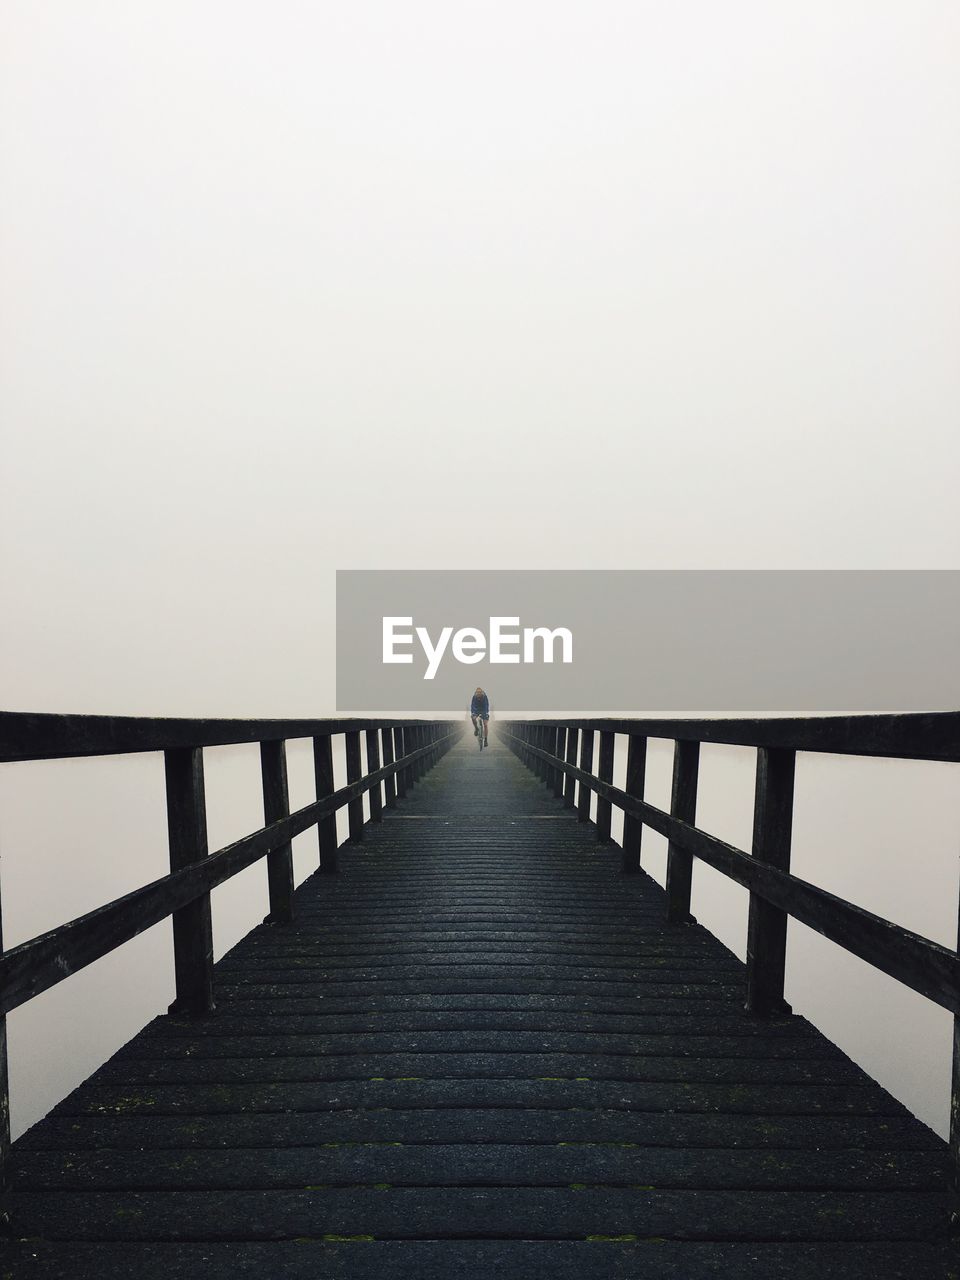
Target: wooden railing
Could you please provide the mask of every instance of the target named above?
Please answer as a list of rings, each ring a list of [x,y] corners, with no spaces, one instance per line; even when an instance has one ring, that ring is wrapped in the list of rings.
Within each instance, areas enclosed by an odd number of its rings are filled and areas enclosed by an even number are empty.
[[[955,1026],[950,1142],[955,1171],[960,1169],[960,957],[954,952],[790,874],[795,762],[797,751],[960,762],[960,713],[790,719],[500,721],[499,732],[518,755],[582,821],[590,821],[591,795],[597,795],[596,824],[598,840],[610,841],[612,805],[624,812],[621,868],[627,874],[639,872],[642,830],[645,825],[667,838],[666,907],[668,921],[676,926],[689,922],[693,861],[696,857],[749,890],[745,1005],[750,1013],[760,1016],[789,1011],[784,998],[787,919],[789,915],[953,1013]],[[703,742],[757,747],[757,761],[752,850],[749,854],[695,827],[700,748]],[[675,745],[670,813],[643,800],[647,739],[672,739]],[[627,738],[625,788],[612,785],[616,734]]]
[[[350,841],[363,840],[363,795],[369,794],[370,821],[380,821],[384,804],[393,808],[464,731],[460,722],[401,720],[199,720],[0,713],[0,763],[138,752],[164,752],[170,862],[171,873],[0,955],[0,1162],[10,1146],[5,1014],[172,915],[176,992],[171,1011],[201,1016],[214,1010],[211,890],[265,856],[268,870],[269,922],[291,922],[295,908],[291,839],[314,826],[318,828],[320,873],[337,873],[337,811],[347,806]],[[265,827],[215,852],[207,851],[203,748],[238,743],[259,743]],[[285,741],[312,738],[317,800],[290,814]],[[344,737],[347,785],[334,790],[333,737]],[[362,770],[361,734],[366,739],[367,771]]]

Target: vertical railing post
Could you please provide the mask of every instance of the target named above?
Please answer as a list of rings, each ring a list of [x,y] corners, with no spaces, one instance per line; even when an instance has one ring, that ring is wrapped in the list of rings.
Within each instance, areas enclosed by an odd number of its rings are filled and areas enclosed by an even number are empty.
[[[698,741],[677,740],[675,744],[671,803],[671,816],[690,824],[695,824],[699,767],[700,745]],[[668,844],[666,883],[668,921],[672,924],[692,923],[690,908],[692,884],[692,854],[671,840]]]
[[[795,751],[783,748],[758,748],[752,854],[757,861],[787,872],[790,867],[795,771]],[[751,893],[750,898],[747,949],[747,1011],[760,1016],[790,1012],[784,996],[787,913]]]
[[[549,727],[541,724],[538,728],[538,736],[537,745],[541,751],[545,751],[549,750]],[[541,780],[548,786],[550,786],[551,778],[551,769],[547,761],[541,758],[539,762],[539,771]]]
[[[411,754],[416,751],[418,744],[418,730],[416,725],[407,725],[404,732],[404,744],[406,753]],[[418,767],[415,763],[408,766],[406,777],[406,788],[408,793],[413,790],[418,779]]]
[[[348,785],[360,780],[362,776],[361,739],[359,730],[352,730],[345,733],[346,780]],[[363,812],[363,799],[361,795],[348,802],[349,841],[356,843],[362,842],[364,821]]]
[[[401,760],[407,752],[407,735],[404,727],[398,726],[394,731],[395,750],[396,760]],[[408,788],[408,768],[400,768],[396,774],[397,799],[405,798]]]
[[[313,739],[315,779],[317,800],[322,800],[335,792],[332,745],[332,735],[324,734]],[[335,874],[338,869],[338,839],[336,813],[332,813],[318,820],[319,869],[322,874]]]
[[[289,816],[289,798],[285,741],[262,741],[260,746],[263,799],[265,824],[269,825]],[[269,910],[265,923],[290,923],[294,917],[294,881],[291,842],[288,841],[267,855]]]
[[[0,1191],[6,1188],[6,1174],[11,1140],[9,1094],[8,1058],[6,1014],[0,1014]],[[0,954],[2,954],[2,913],[0,913]]]
[[[568,727],[567,731],[565,761],[567,763],[576,766],[577,760],[579,730],[573,727]],[[576,781],[571,775],[565,775],[563,791],[564,807],[573,809],[575,802]]]
[[[551,748],[557,759],[563,759],[565,742],[565,730],[558,726],[552,732],[552,743]],[[560,767],[554,765],[553,772],[553,790],[555,798],[563,799],[565,775]]]
[[[590,728],[584,728],[581,732],[579,769],[587,773],[592,773],[594,749],[594,731]],[[590,787],[580,782],[577,808],[578,814],[578,821],[587,823],[590,819],[591,793]]]
[[[544,749],[552,755],[556,753],[556,727],[548,724],[544,729]],[[556,769],[552,762],[548,762],[546,768],[546,783],[551,792],[555,792],[556,782]]]
[[[392,728],[386,727],[382,730],[382,753],[384,766],[393,764],[395,759],[394,750],[394,732]],[[385,807],[389,809],[397,808],[397,779],[395,774],[387,777],[384,782],[385,798]]]
[[[628,740],[626,768],[625,791],[630,796],[642,800],[644,795],[647,740],[644,735],[630,734]],[[624,817],[621,869],[625,874],[634,874],[640,871],[641,848],[643,823],[634,815],[625,812]]]
[[[598,779],[612,785],[614,765],[615,734],[608,730],[601,730],[599,736],[598,770]],[[608,843],[611,837],[612,801],[598,795],[597,808],[597,842]]]
[[[378,728],[366,729],[367,773],[373,773],[379,770],[381,766],[380,753],[380,732]],[[368,791],[370,810],[370,818],[372,822],[382,821],[383,795],[381,788],[382,783],[378,782]]]
[[[419,725],[410,725],[405,732],[405,744],[408,754],[415,753],[419,745]],[[408,767],[408,792],[414,788],[419,778],[419,764],[415,762]]]
[[[171,873],[201,862],[208,855],[202,748],[177,748],[165,751],[166,798]],[[213,948],[210,897],[207,893],[172,913],[176,991],[175,1001],[170,1007],[170,1012],[197,1015],[208,1013],[214,1008],[213,989]]]
[[[953,1189],[955,1194],[960,1194],[960,1015],[955,1014],[953,1020],[953,1047],[949,1142],[953,1176]],[[958,935],[957,950],[960,951],[960,923],[958,923]],[[5,1071],[5,1054],[3,1067]]]

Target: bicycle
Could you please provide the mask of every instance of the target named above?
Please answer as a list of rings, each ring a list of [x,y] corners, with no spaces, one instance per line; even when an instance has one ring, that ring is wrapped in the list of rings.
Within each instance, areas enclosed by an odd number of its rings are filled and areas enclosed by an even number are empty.
[[[478,744],[481,751],[485,746],[489,747],[485,730],[483,718],[479,715],[474,718],[474,724],[475,734],[478,739]]]

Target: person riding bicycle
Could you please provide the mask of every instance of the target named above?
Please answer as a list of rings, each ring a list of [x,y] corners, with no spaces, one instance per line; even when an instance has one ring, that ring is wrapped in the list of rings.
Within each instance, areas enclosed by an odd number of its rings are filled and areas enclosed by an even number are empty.
[[[475,736],[482,736],[481,748],[489,745],[488,740],[488,726],[490,711],[489,697],[481,687],[477,687],[470,704],[470,714],[474,729]]]

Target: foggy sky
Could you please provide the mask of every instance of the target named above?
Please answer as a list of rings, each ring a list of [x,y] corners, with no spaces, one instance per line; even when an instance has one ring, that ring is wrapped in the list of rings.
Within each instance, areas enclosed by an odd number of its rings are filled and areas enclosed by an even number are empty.
[[[960,547],[955,496],[958,467],[958,10],[950,3],[533,3],[231,3],[5,0],[0,7],[0,400],[3,410],[2,699],[7,708],[124,712],[308,714],[331,706],[333,570],[337,567],[956,567]],[[482,541],[468,514],[478,484],[490,497]]]

